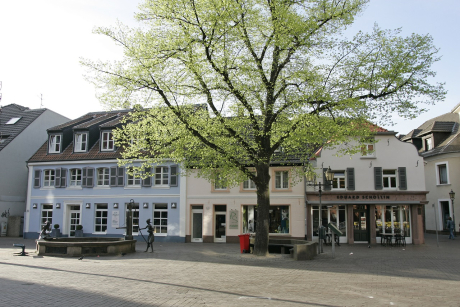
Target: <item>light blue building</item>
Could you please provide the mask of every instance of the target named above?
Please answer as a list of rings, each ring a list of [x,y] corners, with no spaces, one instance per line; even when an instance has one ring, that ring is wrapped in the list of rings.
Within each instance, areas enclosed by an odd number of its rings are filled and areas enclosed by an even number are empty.
[[[152,166],[149,172],[153,175],[145,179],[129,175],[125,168],[117,165],[117,159],[121,157],[121,148],[116,148],[112,135],[112,130],[122,125],[120,121],[127,111],[114,111],[110,112],[93,112],[61,125],[48,129],[48,140],[28,161],[29,172],[24,237],[29,238],[37,238],[43,225],[49,220],[53,226],[58,223],[62,236],[74,237],[77,225],[82,225],[84,236],[103,236],[120,237],[125,235],[128,203],[133,203],[133,235],[142,240],[140,228],[145,227],[147,218],[151,220],[155,230],[155,241],[164,242],[185,242],[185,191],[186,178],[179,175],[179,165],[166,161],[162,164]]]

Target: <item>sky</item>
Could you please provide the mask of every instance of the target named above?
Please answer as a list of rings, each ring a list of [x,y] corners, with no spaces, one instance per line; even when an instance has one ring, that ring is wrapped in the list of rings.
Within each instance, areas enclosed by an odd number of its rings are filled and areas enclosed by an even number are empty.
[[[2,84],[0,106],[14,103],[34,109],[44,107],[73,119],[89,112],[104,110],[96,97],[94,86],[84,79],[85,70],[79,63],[81,58],[95,60],[111,60],[120,59],[122,54],[121,48],[105,37],[91,33],[94,28],[100,26],[114,26],[118,20],[127,25],[133,27],[137,25],[134,15],[141,0],[0,0],[0,80]],[[413,120],[395,119],[396,125],[383,127],[405,135],[429,119],[451,111],[460,101],[460,87],[458,83],[460,68],[460,0],[371,0],[365,11],[357,17],[353,26],[347,30],[347,34],[355,33],[360,30],[370,32],[376,22],[383,29],[391,29],[402,28],[402,35],[407,36],[412,33],[429,34],[433,37],[434,44],[440,51],[441,60],[433,65],[433,69],[438,74],[430,82],[445,82],[445,88],[448,92],[445,100],[433,106],[428,106],[429,111]]]

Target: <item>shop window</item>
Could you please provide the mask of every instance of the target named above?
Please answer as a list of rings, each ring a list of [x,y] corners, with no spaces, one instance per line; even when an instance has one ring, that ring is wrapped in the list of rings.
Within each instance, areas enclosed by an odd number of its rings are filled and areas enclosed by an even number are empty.
[[[269,213],[269,234],[283,233],[290,234],[290,217],[289,206],[270,206]],[[248,232],[254,232],[256,228],[257,212],[256,206],[243,206],[243,231]]]
[[[340,205],[338,206],[332,206],[330,207],[322,206],[321,222],[323,227],[327,227],[330,222],[337,227],[342,233],[342,237],[346,237],[346,214],[345,205]],[[318,236],[319,216],[319,206],[312,206],[313,230],[313,236]]]
[[[402,234],[407,237],[411,237],[410,224],[410,209],[408,205],[398,205],[392,206],[380,205],[376,205],[375,208],[376,230],[377,231],[376,235],[378,236],[382,233],[391,234]]]

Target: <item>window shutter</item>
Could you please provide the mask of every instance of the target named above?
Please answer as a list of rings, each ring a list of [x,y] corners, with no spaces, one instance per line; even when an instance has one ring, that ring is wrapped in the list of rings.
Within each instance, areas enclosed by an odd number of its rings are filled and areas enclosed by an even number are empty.
[[[407,180],[406,171],[406,167],[398,167],[399,185],[399,189],[402,190],[407,190]]]
[[[61,170],[62,169],[59,168],[55,169],[55,181],[54,186],[57,188],[61,187]]]
[[[117,168],[116,166],[114,167],[110,167],[110,184],[111,188],[113,186],[117,186]]]
[[[152,183],[152,178],[150,173],[145,179],[142,179],[142,186],[146,187],[150,187]],[[145,169],[145,173],[149,173],[151,172],[151,168],[149,167]]]
[[[34,173],[34,188],[40,188],[41,184],[40,183],[41,174],[41,170],[35,170]]]
[[[82,170],[82,187],[86,187],[87,185],[87,169],[85,166]]]
[[[87,168],[87,172],[86,185],[87,183],[86,187],[93,187],[94,185],[94,168]]]
[[[67,186],[66,182],[67,174],[67,169],[61,168],[61,187],[65,187]]]
[[[327,168],[323,168],[323,190],[327,191],[331,190],[332,186],[330,183],[331,182],[328,182],[325,174],[327,170]]]
[[[347,190],[355,190],[355,179],[354,168],[347,168]]]
[[[124,168],[122,167],[118,167],[117,170],[117,186],[124,186]]]
[[[374,174],[375,190],[382,190],[383,188],[383,174],[382,167],[374,167]]]
[[[172,165],[170,168],[170,186],[176,187],[178,186],[178,182],[177,167],[179,166],[175,165]]]

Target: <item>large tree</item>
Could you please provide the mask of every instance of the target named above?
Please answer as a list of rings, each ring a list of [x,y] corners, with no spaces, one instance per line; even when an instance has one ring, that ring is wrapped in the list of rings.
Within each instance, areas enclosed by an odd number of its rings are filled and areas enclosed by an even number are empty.
[[[368,122],[389,125],[393,114],[411,118],[422,111],[420,103],[432,103],[442,100],[445,94],[442,84],[430,84],[429,79],[436,74],[430,68],[437,59],[431,36],[414,34],[402,38],[399,30],[382,30],[375,26],[372,33],[358,33],[351,39],[344,38],[343,32],[367,4],[365,0],[148,0],[141,6],[138,14],[139,28],[131,29],[121,25],[111,28],[98,28],[96,32],[110,37],[124,49],[124,60],[113,63],[82,61],[90,70],[88,77],[97,85],[102,103],[112,108],[135,108],[129,121],[116,135],[118,142],[125,145],[124,163],[140,160],[150,163],[168,159],[184,162],[187,169],[194,169],[207,179],[225,177],[229,185],[250,177],[257,187],[258,219],[254,254],[267,255],[269,228],[269,166],[299,153],[306,162],[312,153],[306,144],[346,144],[348,139],[371,136]],[[274,152],[281,148],[284,159]]]

